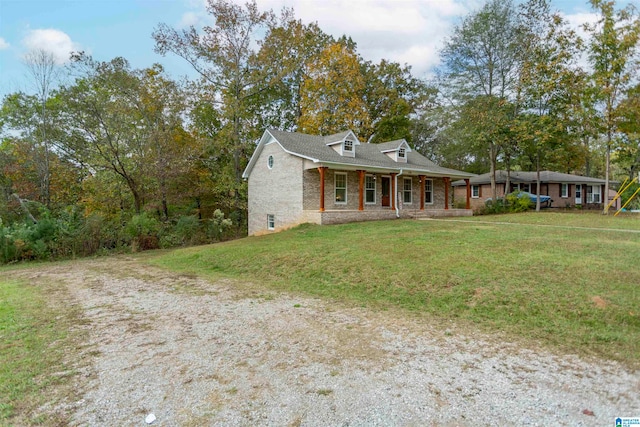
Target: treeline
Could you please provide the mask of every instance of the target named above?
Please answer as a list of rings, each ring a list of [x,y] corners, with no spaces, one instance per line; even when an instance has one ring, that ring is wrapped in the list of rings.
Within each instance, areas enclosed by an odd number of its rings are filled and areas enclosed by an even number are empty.
[[[211,27],[178,29],[160,23],[153,32],[157,53],[182,57],[199,77],[188,81],[175,81],[158,63],[144,69],[133,69],[124,57],[101,62],[81,52],[72,55],[70,65],[61,69],[47,52],[31,52],[26,63],[36,91],[9,94],[2,100],[0,162],[1,261],[86,255],[105,250],[133,247],[139,249],[216,241],[246,234],[246,184],[240,177],[265,127],[323,135],[350,128],[364,141],[377,142],[404,138],[441,165],[478,173],[499,168],[510,170],[552,169],[589,175],[632,176],[640,169],[639,116],[640,87],[635,77],[639,21],[633,8],[618,9],[614,2],[590,1],[601,21],[586,28],[589,38],[583,41],[545,0],[531,0],[517,7],[511,0],[492,0],[457,24],[441,53],[442,65],[435,80],[427,81],[413,76],[409,66],[383,60],[378,63],[364,60],[347,34],[337,39],[325,33],[316,23],[306,24],[295,18],[293,9],[261,12],[253,1],[241,6],[226,0],[209,0],[207,9],[214,23]]]

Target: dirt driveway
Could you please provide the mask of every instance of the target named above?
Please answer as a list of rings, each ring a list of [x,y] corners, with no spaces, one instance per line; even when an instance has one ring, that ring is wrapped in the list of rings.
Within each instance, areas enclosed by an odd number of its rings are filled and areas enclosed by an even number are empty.
[[[84,355],[91,361],[77,380],[84,396],[77,402],[67,402],[76,425],[103,426],[146,425],[145,416],[155,414],[154,426],[324,426],[551,425],[595,426],[612,425],[617,416],[640,416],[640,373],[627,370],[614,363],[591,361],[518,346],[490,336],[431,326],[422,318],[339,306],[323,301],[261,290],[260,286],[229,281],[210,282],[194,277],[166,273],[133,257],[111,257],[12,272],[36,284],[40,281],[67,285],[72,302],[83,307],[88,340]]]

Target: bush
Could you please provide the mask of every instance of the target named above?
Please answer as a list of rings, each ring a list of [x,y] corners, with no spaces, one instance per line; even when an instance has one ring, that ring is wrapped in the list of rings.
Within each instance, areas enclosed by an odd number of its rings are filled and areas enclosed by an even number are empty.
[[[635,193],[640,187],[640,184],[634,183],[627,188],[621,195],[621,206],[628,202],[630,202],[626,205],[625,209],[630,210],[640,209],[640,193],[636,194]],[[628,200],[635,194],[635,197],[630,201]]]
[[[192,215],[187,216],[182,216],[179,218],[175,227],[175,232],[180,241],[181,245],[191,244],[195,243],[200,226],[198,218]]]
[[[159,248],[159,242],[157,234],[160,229],[160,223],[157,219],[145,212],[141,214],[134,215],[125,227],[125,233],[130,239],[132,251],[155,249]]]
[[[519,191],[508,194],[506,198],[509,212],[517,213],[518,212],[524,212],[530,210],[533,206],[532,202],[528,196],[523,197],[522,192]]]
[[[504,199],[499,198],[495,201],[491,200],[487,200],[481,214],[495,214],[504,213],[508,211],[508,205],[506,204]]]
[[[228,233],[232,231],[233,222],[230,218],[225,218],[224,213],[220,209],[216,209],[213,214],[213,218],[209,222],[208,232],[208,236],[215,241],[220,241],[226,238]]]

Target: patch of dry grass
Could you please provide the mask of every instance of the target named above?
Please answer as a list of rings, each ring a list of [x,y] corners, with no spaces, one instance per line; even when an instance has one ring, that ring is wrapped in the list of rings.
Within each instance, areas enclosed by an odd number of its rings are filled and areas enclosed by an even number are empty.
[[[85,349],[82,343],[83,333],[78,326],[83,324],[80,308],[69,303],[70,299],[64,288],[55,284],[29,284],[25,282],[3,279],[0,284],[0,336],[0,425],[38,425],[61,426],[70,424],[68,409],[75,402],[82,391],[75,383],[76,374],[86,363],[80,356]]]

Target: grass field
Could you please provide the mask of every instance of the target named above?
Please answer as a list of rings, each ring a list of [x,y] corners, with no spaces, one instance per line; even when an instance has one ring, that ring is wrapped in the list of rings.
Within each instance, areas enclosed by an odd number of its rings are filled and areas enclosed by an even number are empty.
[[[77,310],[60,303],[60,293],[64,290],[58,289],[53,285],[49,288],[31,286],[23,282],[0,279],[0,363],[0,425],[66,425],[68,420],[58,414],[36,409],[45,402],[55,402],[66,393],[74,393],[68,380],[74,374],[65,356],[71,356],[75,351],[74,339],[78,333],[70,332],[78,322],[79,314]]]
[[[631,366],[640,366],[640,218],[546,212],[542,213],[473,217],[466,221],[386,221],[327,226],[304,225],[284,232],[208,246],[183,249],[163,254],[152,262],[175,271],[189,272],[208,277],[230,277],[278,290],[297,292],[380,309],[397,308],[430,317],[435,322],[455,322],[457,326],[479,328],[487,332],[499,331],[505,336],[535,345],[541,344],[566,351],[618,360]]]

